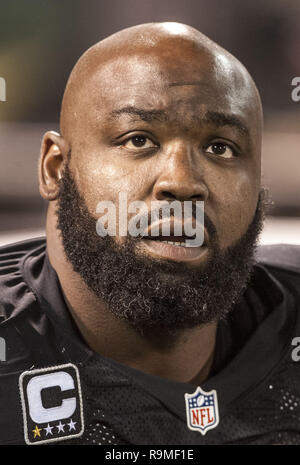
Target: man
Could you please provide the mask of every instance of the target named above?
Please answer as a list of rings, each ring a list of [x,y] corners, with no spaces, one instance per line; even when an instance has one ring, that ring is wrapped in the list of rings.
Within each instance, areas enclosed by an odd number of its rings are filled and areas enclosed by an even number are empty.
[[[299,365],[291,359],[291,341],[300,331],[297,311],[300,295],[300,253],[298,248],[277,247],[261,252],[260,263],[255,263],[255,247],[262,223],[265,199],[260,182],[262,111],[258,92],[246,69],[230,54],[193,28],[175,23],[139,25],[117,33],[90,48],[74,67],[65,90],[61,112],[61,134],[47,132],[43,138],[40,161],[40,193],[49,203],[46,237],[4,247],[1,251],[1,336],[6,343],[6,360],[0,364],[0,443],[139,444],[275,444],[300,442]],[[118,217],[124,213],[119,194],[126,195],[128,205],[140,200],[147,208],[147,218],[152,211],[152,202],[192,204],[191,223],[197,224],[197,205],[204,205],[204,242],[193,247],[186,235],[175,232],[176,216],[169,217],[170,234],[162,234],[164,215],[158,217],[158,234],[121,234],[119,226],[115,235],[99,235],[99,202],[108,201]],[[124,217],[129,221],[134,215],[127,210]]]

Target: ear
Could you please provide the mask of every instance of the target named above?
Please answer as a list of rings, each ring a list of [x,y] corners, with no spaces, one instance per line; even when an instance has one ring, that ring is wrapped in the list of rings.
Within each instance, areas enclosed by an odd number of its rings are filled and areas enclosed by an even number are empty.
[[[67,159],[68,151],[68,147],[66,141],[57,133],[53,131],[48,131],[43,137],[41,146],[39,166],[39,183],[40,193],[43,198],[49,201],[56,200],[59,192],[59,180],[61,179],[64,165]]]

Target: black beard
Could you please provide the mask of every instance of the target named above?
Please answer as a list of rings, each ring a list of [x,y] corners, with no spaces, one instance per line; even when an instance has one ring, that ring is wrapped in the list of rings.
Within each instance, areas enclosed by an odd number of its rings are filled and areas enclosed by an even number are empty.
[[[205,215],[205,226],[209,234],[209,258],[206,264],[194,270],[181,263],[156,260],[135,253],[138,238],[127,237],[125,243],[120,247],[111,236],[101,237],[96,232],[96,219],[90,214],[70,172],[68,163],[60,182],[57,213],[58,224],[67,258],[89,288],[100,299],[106,304],[108,309],[117,317],[126,321],[142,334],[154,334],[166,333],[173,335],[185,329],[216,321],[226,317],[230,310],[239,300],[249,281],[254,263],[254,255],[258,237],[262,228],[264,213],[264,190],[261,191],[254,217],[245,234],[233,245],[221,252],[216,230],[209,218]]]

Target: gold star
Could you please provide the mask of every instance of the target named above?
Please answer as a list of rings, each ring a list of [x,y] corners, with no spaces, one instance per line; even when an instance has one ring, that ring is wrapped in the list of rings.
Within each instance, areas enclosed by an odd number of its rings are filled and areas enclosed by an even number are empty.
[[[37,425],[36,424],[36,428],[33,430],[32,431],[34,434],[34,438],[38,437],[36,436],[41,437],[40,431],[43,429],[41,428],[40,430]]]

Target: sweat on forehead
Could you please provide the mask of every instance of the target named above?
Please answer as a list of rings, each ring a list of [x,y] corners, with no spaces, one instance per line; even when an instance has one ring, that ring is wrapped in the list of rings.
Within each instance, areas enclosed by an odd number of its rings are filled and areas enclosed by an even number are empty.
[[[200,99],[204,97],[204,102],[210,104],[210,95],[214,95],[220,106],[224,105],[224,110],[238,111],[240,107],[247,107],[246,117],[256,122],[258,132],[260,131],[262,116],[260,98],[252,78],[242,64],[233,56],[194,28],[177,23],[150,23],[129,28],[118,32],[89,48],[78,61],[74,67],[67,84],[62,104],[60,121],[61,133],[70,142],[71,130],[75,128],[77,117],[86,118],[86,114],[92,111],[99,100],[103,102],[106,98],[120,100],[127,98],[130,105],[130,92],[137,99],[140,85],[148,89],[148,105],[158,108],[163,103],[157,100],[155,88],[167,82],[169,87],[174,87],[174,93],[180,87],[183,96],[183,88],[194,86]],[[156,102],[151,102],[151,95]]]

